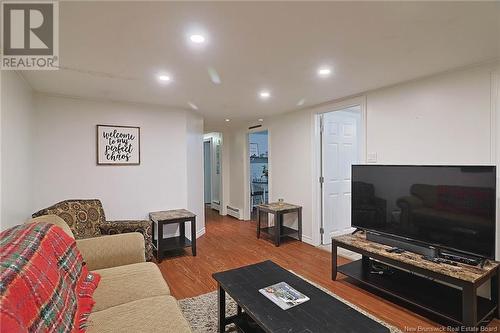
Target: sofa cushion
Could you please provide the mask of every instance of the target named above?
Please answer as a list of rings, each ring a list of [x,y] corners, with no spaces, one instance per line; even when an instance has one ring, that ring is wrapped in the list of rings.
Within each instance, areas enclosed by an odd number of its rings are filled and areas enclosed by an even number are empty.
[[[173,332],[178,333],[191,332],[188,324],[181,312],[176,299],[171,296],[156,296],[135,301],[116,306],[100,311],[91,313],[87,330],[88,333],[97,332],[103,333],[128,332],[139,333],[137,332],[152,333],[157,332],[166,333]]]
[[[97,270],[95,271],[102,277],[99,286],[95,291],[93,296],[95,303],[93,310],[94,312],[103,310],[118,305],[137,300],[155,296],[170,295],[169,289],[159,269],[154,263],[146,262],[133,264]]]

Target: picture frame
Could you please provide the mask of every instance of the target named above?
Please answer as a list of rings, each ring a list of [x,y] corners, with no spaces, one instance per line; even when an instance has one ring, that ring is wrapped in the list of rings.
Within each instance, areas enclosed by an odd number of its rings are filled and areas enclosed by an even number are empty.
[[[96,127],[96,161],[97,165],[119,166],[120,165],[140,165],[141,161],[140,150],[140,127],[115,125],[110,125],[98,124]]]

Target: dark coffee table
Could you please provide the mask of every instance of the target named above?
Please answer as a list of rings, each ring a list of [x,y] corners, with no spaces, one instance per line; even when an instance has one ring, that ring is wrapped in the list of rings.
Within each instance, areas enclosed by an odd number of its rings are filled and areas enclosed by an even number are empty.
[[[218,282],[219,325],[218,332],[225,332],[226,325],[233,323],[243,332],[272,332],[303,333],[307,332],[344,333],[388,333],[389,329],[338,300],[271,261],[265,261],[260,263],[213,274],[213,278]],[[279,282],[285,282],[310,298],[310,300],[287,310],[283,310],[263,295],[258,290]],[[225,295],[226,291],[237,303],[237,314],[226,318]]]

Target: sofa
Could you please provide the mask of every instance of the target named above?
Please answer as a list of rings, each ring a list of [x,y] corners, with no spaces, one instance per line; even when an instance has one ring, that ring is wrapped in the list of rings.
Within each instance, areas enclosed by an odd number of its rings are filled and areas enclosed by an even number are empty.
[[[104,235],[108,235],[135,232],[139,232],[144,236],[145,246],[145,256],[147,261],[151,260],[153,256],[151,222],[147,220],[129,220],[107,221],[101,201],[97,199],[72,199],[62,201],[36,212],[31,216],[34,218],[46,215],[57,215],[65,221],[71,230],[76,239],[83,239],[91,237],[98,237]]]
[[[145,261],[145,242],[142,234],[135,232],[80,239],[76,239],[76,245],[82,256],[89,270],[98,273],[101,278],[97,288],[94,292],[93,297],[95,303],[88,320],[87,332],[173,332],[178,333],[191,332],[190,328],[179,307],[176,299],[171,296],[169,288],[156,264]],[[69,235],[74,238],[71,228],[59,217],[55,215],[46,215],[28,220],[28,223],[46,222],[54,224],[60,227]]]

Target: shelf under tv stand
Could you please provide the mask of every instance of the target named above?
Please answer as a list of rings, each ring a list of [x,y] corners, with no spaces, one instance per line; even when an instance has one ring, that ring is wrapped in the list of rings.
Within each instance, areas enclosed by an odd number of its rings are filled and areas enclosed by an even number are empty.
[[[499,318],[500,310],[498,306],[499,295],[499,263],[491,261],[485,264],[483,268],[459,263],[456,267],[443,263],[439,264],[424,260],[419,254],[408,252],[400,254],[385,252],[392,247],[366,240],[364,235],[356,234],[336,237],[332,238],[332,280],[336,279],[338,273],[345,275],[362,284],[411,306],[415,307],[440,318],[448,323],[469,327],[478,327],[487,319],[493,316]],[[362,259],[337,267],[337,250],[338,246],[362,255]],[[394,268],[392,275],[385,274],[381,275],[371,273],[370,263],[373,259],[388,264]],[[491,300],[477,295],[477,288],[487,281],[491,280]],[[456,286],[456,288],[434,281],[438,280]]]

